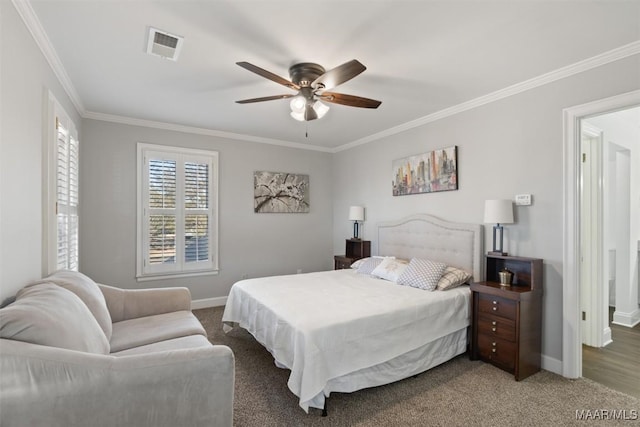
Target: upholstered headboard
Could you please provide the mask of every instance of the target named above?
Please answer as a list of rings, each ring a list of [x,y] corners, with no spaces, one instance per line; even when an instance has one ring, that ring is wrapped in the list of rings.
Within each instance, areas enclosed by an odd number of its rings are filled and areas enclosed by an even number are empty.
[[[416,214],[397,221],[379,223],[377,227],[377,234],[378,255],[393,256],[408,259],[413,257],[439,261],[451,266],[463,269],[473,274],[473,280],[478,281],[484,279],[483,227],[479,224],[453,223],[425,214]]]

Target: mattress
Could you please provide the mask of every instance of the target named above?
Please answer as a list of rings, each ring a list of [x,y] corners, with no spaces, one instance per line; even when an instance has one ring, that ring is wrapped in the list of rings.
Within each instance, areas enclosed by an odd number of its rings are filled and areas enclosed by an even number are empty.
[[[350,269],[245,280],[236,283],[231,289],[222,319],[228,332],[230,325],[236,324],[250,332],[273,356],[277,365],[291,370],[288,387],[299,399],[300,406],[306,411],[311,407],[322,408],[325,397],[332,391],[353,391],[369,386],[384,384],[422,371],[445,361],[464,350],[466,343],[466,329],[470,321],[470,292],[468,286],[442,291],[429,292],[360,274]],[[428,361],[432,347],[438,353],[435,364]],[[414,366],[400,366],[411,359]]]

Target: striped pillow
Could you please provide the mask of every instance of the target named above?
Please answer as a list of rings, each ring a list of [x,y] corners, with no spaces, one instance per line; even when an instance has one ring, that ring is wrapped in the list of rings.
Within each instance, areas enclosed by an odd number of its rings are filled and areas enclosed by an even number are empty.
[[[401,285],[413,287],[429,291],[433,291],[436,287],[443,273],[446,268],[446,264],[434,261],[421,259],[413,258],[406,269],[402,273],[398,279],[397,283]]]
[[[451,266],[447,266],[442,275],[437,285],[437,290],[445,290],[454,288],[468,282],[472,278],[471,274],[465,271]]]

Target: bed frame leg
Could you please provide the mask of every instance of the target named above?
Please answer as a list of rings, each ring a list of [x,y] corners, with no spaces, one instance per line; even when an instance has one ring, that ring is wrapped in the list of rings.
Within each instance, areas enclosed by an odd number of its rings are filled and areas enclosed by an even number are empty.
[[[327,403],[328,399],[329,398],[325,397],[324,406],[322,412],[322,417],[327,417],[328,414],[327,409]]]

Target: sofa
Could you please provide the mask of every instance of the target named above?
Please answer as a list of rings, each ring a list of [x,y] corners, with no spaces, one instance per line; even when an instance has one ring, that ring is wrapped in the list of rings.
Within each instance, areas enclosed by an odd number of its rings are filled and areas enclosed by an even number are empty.
[[[172,288],[127,290],[96,283],[81,273],[70,271],[59,271],[20,290],[12,303],[0,309],[0,427],[19,426],[231,426],[233,421],[234,369],[234,355],[228,347],[209,343],[203,327],[190,310],[191,298],[187,288]]]

